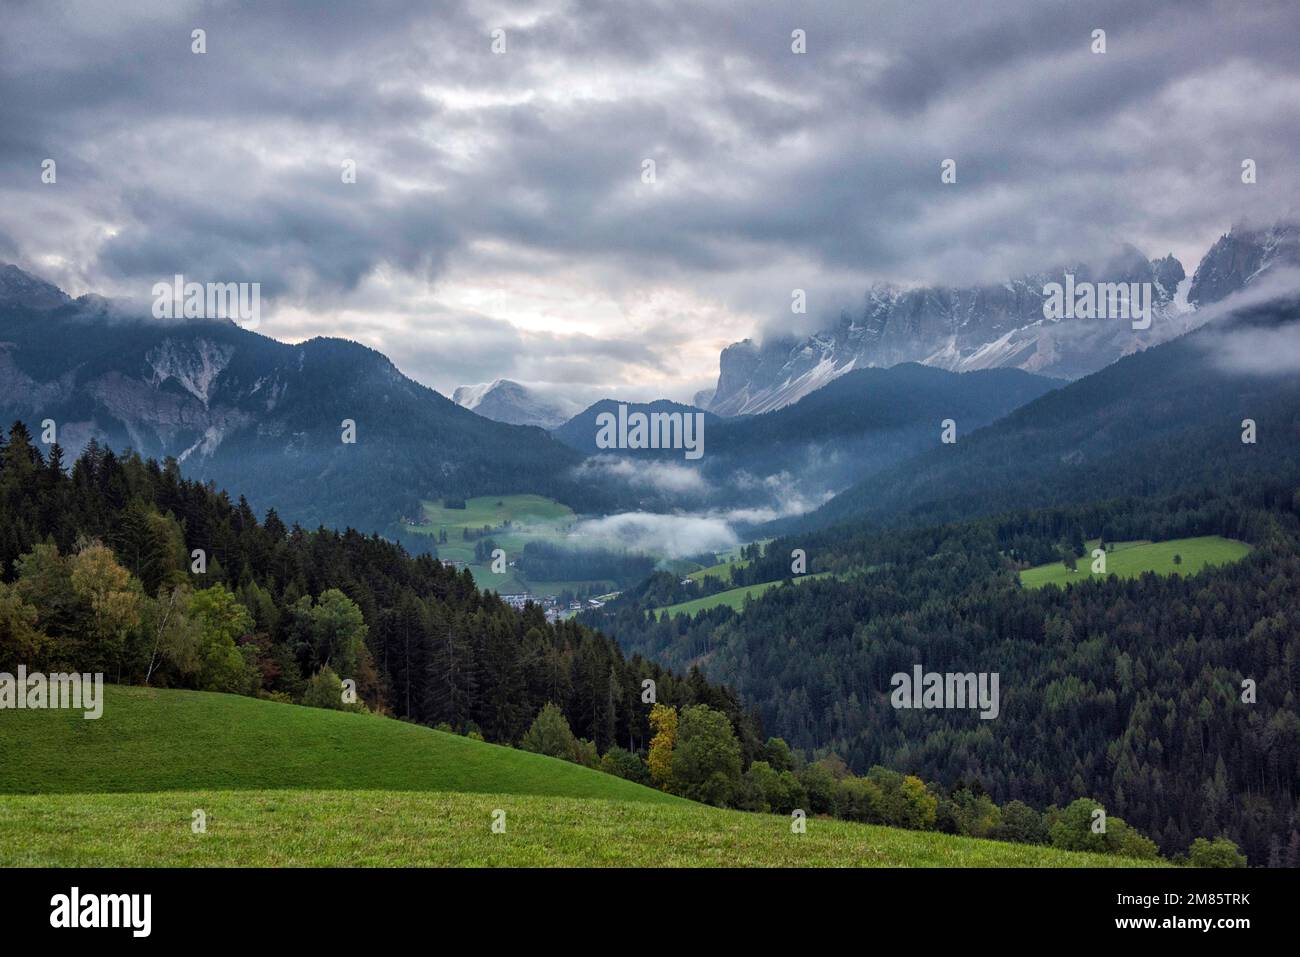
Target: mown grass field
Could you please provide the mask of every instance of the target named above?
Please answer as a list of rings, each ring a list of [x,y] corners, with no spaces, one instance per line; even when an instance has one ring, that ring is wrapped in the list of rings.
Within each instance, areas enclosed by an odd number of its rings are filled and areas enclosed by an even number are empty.
[[[1211,565],[1223,565],[1239,560],[1249,554],[1251,546],[1238,541],[1218,536],[1205,536],[1157,542],[1117,542],[1107,553],[1107,575],[1115,575],[1121,578],[1135,578],[1145,573],[1192,575]],[[1071,573],[1060,561],[1021,571],[1020,580],[1024,586],[1034,588],[1051,584],[1063,586],[1095,577],[1106,577],[1091,573],[1092,560],[1091,553],[1100,543],[1096,540],[1086,543],[1088,555],[1077,560],[1077,569]],[[1175,556],[1181,557],[1181,563],[1174,563]]]
[[[700,612],[722,605],[726,605],[738,611],[743,610],[745,601],[749,598],[757,599],[766,592],[782,585],[783,581],[772,581],[748,586],[743,586],[726,590],[696,599],[655,609],[656,616],[666,612],[672,617],[682,614],[692,616]],[[796,584],[821,578],[831,573],[818,573],[807,575],[796,576],[792,579]]]
[[[465,528],[477,529],[485,525],[496,526],[507,520],[532,524],[554,523],[572,519],[574,514],[571,508],[541,495],[519,494],[517,495],[485,496],[467,499],[465,509],[445,508],[442,500],[435,502],[424,502],[424,522],[418,530],[438,532],[444,525],[450,533]]]
[[[577,519],[570,507],[540,495],[480,496],[466,500],[466,509],[446,508],[442,500],[423,503],[423,520],[420,525],[408,526],[409,531],[430,535],[436,540],[442,531],[446,529],[448,541],[437,545],[440,558],[473,563],[475,542],[462,539],[466,528],[476,533],[484,527],[498,528],[508,521],[512,523],[511,529],[493,533],[489,536],[508,553],[522,549],[524,542],[535,540],[561,541],[565,530]]]
[[[817,819],[808,820],[806,834],[791,834],[789,817],[720,810],[686,802],[652,803],[549,797],[513,793],[483,794],[373,790],[259,790],[255,791],[200,791],[0,798],[0,866],[924,866],[997,867],[1118,866],[1133,863],[1109,857]],[[192,833],[192,812],[200,808],[206,816],[206,833]],[[505,833],[491,832],[492,814],[505,811]]]
[[[821,819],[808,820],[807,834],[791,834],[789,818],[709,808],[568,763],[377,717],[340,713],[224,695],[107,686],[103,718],[94,722],[68,711],[4,711],[0,723],[0,866],[445,866],[1118,866],[1134,861]],[[506,833],[492,833],[493,811],[505,811]],[[205,812],[206,833],[192,832],[193,811]]]

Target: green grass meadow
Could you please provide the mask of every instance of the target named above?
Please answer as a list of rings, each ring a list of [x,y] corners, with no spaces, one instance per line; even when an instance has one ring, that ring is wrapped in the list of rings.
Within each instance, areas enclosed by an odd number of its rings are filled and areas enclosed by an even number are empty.
[[[1099,539],[1086,543],[1087,555],[1077,560],[1077,569],[1071,573],[1060,561],[1024,570],[1019,576],[1023,586],[1034,588],[1052,585],[1064,586],[1091,578],[1115,575],[1121,578],[1135,578],[1147,572],[1163,575],[1177,574],[1191,576],[1209,566],[1229,564],[1243,558],[1252,550],[1248,544],[1218,536],[1204,536],[1159,542],[1115,542],[1108,551],[1106,576],[1091,573],[1092,551],[1099,546]],[[1175,555],[1181,557],[1181,563],[1175,564]]]
[[[701,568],[691,572],[686,576],[694,581],[700,581],[707,577],[714,577],[727,581],[731,581],[731,573],[733,569],[743,569],[750,564],[749,560],[740,559],[735,561],[723,562]]]
[[[682,614],[689,616],[723,605],[728,606],[737,611],[742,611],[747,599],[757,599],[770,590],[782,585],[783,581],[771,581],[748,586],[743,586],[718,592],[707,596],[659,608],[654,610],[656,615],[666,612],[672,617]],[[832,573],[818,573],[807,575],[795,576],[792,580],[797,584],[822,578]]]
[[[465,529],[477,532],[485,526],[497,528],[511,521],[511,529],[491,533],[489,537],[509,553],[520,550],[525,542],[538,540],[563,541],[565,531],[577,520],[572,510],[565,505],[540,495],[504,495],[466,499],[466,509],[445,508],[442,501],[423,503],[423,520],[420,524],[407,527],[409,531],[434,536],[435,542],[442,530],[446,529],[448,542],[436,544],[441,558],[473,563],[475,542],[462,539]]]
[[[1044,848],[892,829],[818,818],[807,821],[807,834],[793,834],[787,817],[714,809],[569,763],[382,718],[209,693],[107,686],[103,718],[93,722],[72,711],[4,711],[0,722],[0,866],[1125,866],[1136,862]],[[493,814],[504,810],[505,833],[492,832]],[[192,830],[196,809],[204,812],[205,832]]]
[[[132,794],[73,794],[0,798],[0,865],[9,866],[747,866],[1013,867],[1122,866],[1134,863],[1110,857],[818,819],[808,820],[805,834],[792,834],[789,817],[722,810],[685,802],[652,803],[528,795],[379,790],[276,790],[234,791],[190,790]],[[193,811],[205,813],[206,833],[192,832]],[[504,810],[504,833],[492,832],[493,813]]]
[[[406,527],[408,531],[432,536],[441,559],[466,563],[478,586],[502,594],[536,593],[557,595],[567,590],[578,593],[613,589],[614,582],[601,580],[559,581],[526,579],[515,567],[496,574],[489,565],[475,562],[475,541],[462,538],[466,528],[478,533],[485,525],[497,530],[486,536],[506,552],[508,560],[516,560],[529,541],[544,541],[560,544],[568,542],[567,534],[579,517],[567,506],[541,495],[520,494],[467,498],[465,509],[446,508],[443,500],[424,503],[421,524]],[[444,528],[447,533],[448,542],[438,542]],[[511,524],[508,529],[503,527],[508,520]]]
[[[103,718],[88,722],[79,711],[6,711],[0,718],[0,754],[23,754],[22,762],[0,762],[0,793],[142,792],[178,789],[347,788],[537,794],[661,803],[681,800],[658,791],[570,763],[378,716],[317,709],[233,695],[107,685]]]

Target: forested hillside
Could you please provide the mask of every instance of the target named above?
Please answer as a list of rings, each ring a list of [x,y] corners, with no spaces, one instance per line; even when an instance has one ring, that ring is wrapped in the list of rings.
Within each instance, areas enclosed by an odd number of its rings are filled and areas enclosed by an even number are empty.
[[[515,612],[494,594],[477,591],[472,577],[374,536],[285,525],[272,509],[260,523],[246,502],[182,477],[176,465],[116,453],[92,443],[67,472],[58,445],[44,458],[24,425],[16,423],[0,452],[0,669],[103,671],[109,681],[326,701],[340,698],[325,685],[350,677],[363,704],[420,723],[477,732],[489,740],[517,743],[547,701],[560,706],[575,732],[603,752],[615,744],[638,750],[647,742],[647,708],[641,701],[643,679],[653,679],[658,701],[679,706],[703,703],[727,714],[747,755],[757,752],[757,733],[729,691],[706,683],[697,672],[682,679],[637,656],[627,660],[613,642],[572,621],[548,625],[539,607]]]
[[[676,584],[660,576],[587,620],[614,634],[625,648],[680,668],[696,663],[758,707],[767,730],[814,754],[836,753],[857,771],[879,763],[948,786],[974,780],[998,801],[1021,800],[1038,807],[1086,794],[1100,799],[1171,852],[1198,835],[1228,834],[1256,864],[1300,862],[1300,715],[1300,548],[1300,495],[1292,483],[1241,482],[1227,492],[1207,489],[1162,499],[1124,499],[1070,508],[1026,510],[980,521],[901,532],[846,528],[776,540],[733,575],[740,583],[789,578],[792,550],[805,549],[809,573],[836,572],[836,576],[767,592],[741,612],[720,606],[693,618],[654,618],[649,612]],[[1191,577],[1146,575],[1132,581],[1101,577],[1068,587],[1021,588],[1017,569],[1066,557],[1087,565],[1083,542],[1181,538],[1217,534],[1255,545],[1247,559]],[[890,676],[919,664],[936,671],[1000,672],[1002,705],[996,721],[954,710],[899,711],[890,706]]]
[[[937,790],[920,779],[886,767],[863,768],[860,777],[833,756],[811,763],[778,738],[763,738],[761,721],[727,688],[708,682],[698,668],[682,678],[637,655],[626,658],[613,641],[577,622],[548,623],[536,605],[518,611],[428,555],[414,557],[376,536],[287,527],[272,510],[260,523],[245,502],[181,477],[175,464],[119,455],[92,442],[67,472],[58,446],[43,457],[20,422],[0,447],[0,672],[102,672],[111,682],[234,693],[341,710],[366,709],[567,760],[709,804],[762,812],[829,814],[855,821],[1150,859],[1156,846],[1115,812],[1105,835],[1088,829],[1095,802],[1081,792],[1041,811],[1013,800],[1001,808],[974,778]],[[342,679],[354,681],[358,700],[349,702]],[[645,697],[646,679],[654,683],[653,700]],[[1195,859],[1211,852],[1185,846]]]
[[[594,509],[630,504],[636,500],[591,474],[578,480],[572,472],[583,457],[539,428],[508,425],[479,416],[404,375],[385,355],[348,339],[319,337],[291,345],[219,319],[159,320],[92,296],[70,301],[59,289],[7,266],[0,302],[0,421],[24,420],[34,429],[48,419],[67,448],[79,451],[91,437],[117,450],[132,449],[144,457],[177,458],[186,477],[204,480],[246,496],[260,514],[273,506],[286,521],[377,531],[394,540],[406,534],[402,519],[419,520],[422,500],[531,492]]]
[[[967,430],[988,424],[1063,383],[1010,368],[959,373],[908,363],[888,368],[868,368],[848,372],[795,403],[767,413],[727,419],[694,410],[704,417],[704,456],[691,466],[703,473],[710,495],[695,491],[700,503],[732,508],[742,504],[789,507],[791,495],[814,503],[930,447],[944,418],[955,417]],[[598,414],[616,413],[619,403],[603,399],[552,433],[560,440],[586,454],[611,453],[596,446]],[[682,460],[681,449],[619,449],[613,454],[638,459]],[[692,414],[691,407],[662,402],[629,405],[629,411]],[[679,487],[658,503],[666,512],[692,503]]]

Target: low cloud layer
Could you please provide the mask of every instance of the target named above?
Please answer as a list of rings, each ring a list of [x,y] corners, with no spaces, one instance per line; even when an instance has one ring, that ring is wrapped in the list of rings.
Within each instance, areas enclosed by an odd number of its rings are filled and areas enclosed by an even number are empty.
[[[647,489],[667,495],[681,495],[702,496],[710,491],[710,485],[696,468],[669,462],[640,460],[611,456],[596,456],[586,460],[578,467],[581,474],[594,480],[617,479],[632,488]]]
[[[724,551],[748,539],[748,528],[780,518],[802,513],[810,508],[807,502],[800,500],[772,505],[664,513],[644,511],[628,512],[578,521],[570,530],[570,538],[585,546],[613,547],[671,558],[692,558],[704,554]]]
[[[1228,373],[1268,376],[1300,373],[1300,270],[1287,268],[1270,271],[1250,286],[1201,311],[1207,324],[1195,340],[1217,368]],[[1233,322],[1233,317],[1263,319],[1261,323]]]
[[[682,514],[658,514],[646,512],[627,512],[582,521],[575,524],[570,533],[574,540],[585,545],[611,546],[671,558],[682,558],[729,549],[740,541],[731,524],[723,517]]]
[[[961,5],[931,0],[902,4],[640,3],[377,0],[366,4],[236,4],[185,0],[124,0],[115,4],[18,0],[5,6],[0,63],[0,255],[79,292],[141,297],[162,276],[263,283],[265,333],[283,339],[342,334],[388,352],[405,372],[441,390],[502,377],[583,395],[687,398],[716,377],[718,348],[769,323],[807,328],[859,300],[869,282],[988,282],[1132,242],[1151,256],[1173,251],[1189,266],[1237,218],[1267,219],[1298,210],[1294,159],[1300,143],[1300,71],[1294,51],[1300,12],[1295,2],[1103,1],[1084,5],[1023,0]],[[808,291],[808,316],[790,316],[791,289]],[[1258,184],[1240,183],[1242,159],[1256,160]],[[956,159],[957,183],[940,183],[940,162]],[[41,183],[41,163],[57,160],[57,183]],[[191,53],[192,30],[205,29],[207,53]],[[1107,53],[1089,51],[1096,28],[1106,29]],[[805,30],[807,53],[791,53],[793,30]],[[491,32],[504,29],[505,53],[493,54]],[[340,181],[345,161],[356,161],[356,183]],[[655,183],[642,181],[644,160],[655,161]]]

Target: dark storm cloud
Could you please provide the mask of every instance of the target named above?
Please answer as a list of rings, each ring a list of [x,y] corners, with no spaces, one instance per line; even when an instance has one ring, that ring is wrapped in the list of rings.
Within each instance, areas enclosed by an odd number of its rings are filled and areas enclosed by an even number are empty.
[[[389,349],[397,361],[443,388],[546,365],[587,382],[617,382],[649,369],[657,382],[702,383],[684,348],[702,337],[743,334],[764,318],[788,326],[789,289],[799,285],[830,314],[873,281],[992,281],[1131,241],[1148,253],[1193,257],[1235,220],[1296,211],[1295,152],[1300,143],[1300,75],[1294,55],[1300,12],[1295,2],[1005,2],[649,3],[543,2],[198,3],[126,0],[117,4],[18,2],[7,5],[0,47],[0,253],[75,288],[138,295],[161,276],[260,281],[269,300],[298,310],[283,325],[302,334],[345,332]],[[483,333],[457,366],[428,336],[459,336],[472,327]],[[518,291],[529,277],[550,277],[572,309]],[[680,294],[651,320],[637,313],[644,300],[667,289]],[[1260,163],[1259,184],[1245,188],[1237,175],[1243,157]],[[40,184],[40,161],[58,160],[58,185]],[[957,160],[958,184],[940,184],[939,162]],[[208,53],[190,53],[190,30],[206,29]],[[506,29],[507,53],[492,55],[489,33]],[[791,30],[806,30],[808,53],[791,53]],[[642,160],[656,161],[657,183],[640,183]],[[343,161],[357,162],[357,184],[340,183]],[[1104,56],[1088,49],[1095,28],[1108,36]]]

